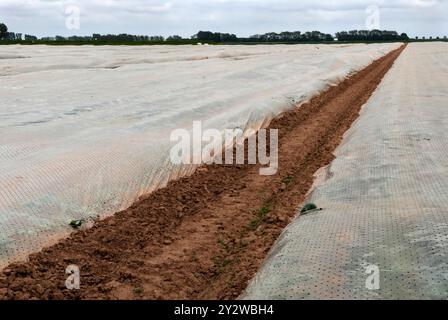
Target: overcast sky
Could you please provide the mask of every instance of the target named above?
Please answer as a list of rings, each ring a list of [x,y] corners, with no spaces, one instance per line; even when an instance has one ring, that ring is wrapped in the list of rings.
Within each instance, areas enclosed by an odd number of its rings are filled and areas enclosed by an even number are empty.
[[[240,36],[245,36],[272,31],[307,31],[318,30],[329,33],[343,30],[358,29],[366,29],[370,26],[379,25],[380,29],[396,30],[400,32],[406,32],[410,36],[441,36],[448,35],[448,0],[309,0],[173,0],[167,1],[157,0],[0,0],[0,20],[7,24],[10,31],[31,34],[39,36],[70,35],[89,35],[93,33],[126,33],[148,35],[172,35],[191,36],[199,30],[208,30],[234,33]],[[80,29],[69,29],[77,26],[70,22],[67,29],[67,16],[72,19],[76,14],[79,7],[80,17]]]

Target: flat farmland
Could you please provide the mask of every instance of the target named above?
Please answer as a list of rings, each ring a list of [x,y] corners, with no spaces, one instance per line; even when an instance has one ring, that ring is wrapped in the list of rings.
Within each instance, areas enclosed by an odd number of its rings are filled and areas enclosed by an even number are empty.
[[[401,45],[395,44],[345,45],[203,46],[95,47],[3,46],[0,51],[0,167],[0,267],[12,261],[25,259],[27,255],[68,235],[72,230],[68,223],[75,220],[91,221],[106,217],[129,207],[139,199],[164,186],[170,181],[193,173],[197,166],[175,166],[169,160],[170,132],[178,128],[191,129],[193,121],[202,121],[204,127],[222,130],[227,128],[258,129],[267,125],[274,117],[307,101]]]
[[[191,47],[179,58],[123,59],[121,49],[102,48],[104,57],[87,66],[87,57],[51,66],[43,62],[36,71],[16,62],[33,56],[4,54],[3,90],[11,92],[28,82],[15,79],[47,75],[49,79],[80,73],[82,81],[73,76],[64,89],[50,94],[44,90],[49,83],[27,84],[34,89],[8,99],[1,109],[4,113],[2,153],[2,256],[4,267],[0,277],[0,299],[440,299],[446,298],[446,191],[446,43],[404,44],[383,45],[321,46]],[[193,121],[201,121],[205,128],[222,130],[229,128],[278,130],[278,169],[273,175],[260,175],[261,163],[181,165],[170,162],[170,131],[182,128],[190,130]],[[67,265],[78,265],[82,273],[82,290],[69,291],[65,285]],[[47,101],[70,93],[70,85],[100,89],[89,98],[77,87],[76,96],[50,109]],[[381,286],[372,291],[366,283],[365,269],[381,271]],[[101,96],[101,85],[108,86],[115,76],[122,84],[111,94]],[[70,220],[84,218],[88,225],[75,231],[67,224]],[[312,201],[320,209],[300,215],[300,208]],[[26,105],[25,100],[42,103],[42,115]],[[95,73],[110,72],[103,82],[91,82]],[[137,93],[147,81],[160,90]],[[62,112],[70,102],[78,105],[76,111]],[[180,74],[164,74],[176,65]],[[240,63],[244,73],[237,72],[233,63]],[[302,63],[306,55],[312,62],[315,55],[318,62]],[[89,99],[104,99],[89,106]],[[171,85],[178,88],[161,94]],[[223,94],[231,90],[238,98]],[[123,48],[136,52],[144,49]]]

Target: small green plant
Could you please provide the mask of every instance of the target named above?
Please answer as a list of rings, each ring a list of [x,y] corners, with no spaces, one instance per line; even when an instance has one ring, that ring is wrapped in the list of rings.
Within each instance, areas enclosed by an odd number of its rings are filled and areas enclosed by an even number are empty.
[[[232,263],[234,261],[230,259],[224,259],[222,262],[222,267],[224,267]]]
[[[224,241],[226,240],[220,239],[219,238],[218,242],[224,249],[228,250],[228,244]]]
[[[301,209],[300,213],[303,215],[309,213],[313,211],[322,210],[322,209],[317,207],[314,203],[308,203]]]
[[[235,288],[236,286],[236,281],[233,279],[232,279],[228,281],[227,284],[228,288]]]
[[[138,287],[133,289],[134,294],[140,295],[141,294],[145,291],[144,290],[142,287]]]
[[[72,228],[77,229],[79,229],[85,222],[85,220],[83,219],[79,220],[72,220],[69,224]]]
[[[227,258],[224,258],[216,256],[212,258],[212,260],[214,264],[217,269],[217,273],[222,273],[223,269],[227,266],[235,262],[235,260]]]
[[[289,175],[283,179],[282,182],[283,183],[284,183],[288,186],[292,184],[294,181],[294,176]]]
[[[259,212],[259,216],[262,218],[265,218],[271,211],[271,209],[269,207],[265,206],[261,208]]]
[[[255,218],[249,223],[248,227],[250,230],[254,230],[258,228],[265,219],[267,216],[271,211],[271,209],[269,205],[266,205],[261,208],[262,209],[256,210],[254,210]]]

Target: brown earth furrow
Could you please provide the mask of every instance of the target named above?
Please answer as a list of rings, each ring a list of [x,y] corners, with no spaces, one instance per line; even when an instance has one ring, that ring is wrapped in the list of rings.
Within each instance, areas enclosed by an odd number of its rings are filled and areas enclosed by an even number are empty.
[[[0,274],[0,299],[232,299],[238,297],[259,268],[270,249],[286,225],[291,221],[313,183],[315,171],[333,161],[333,153],[346,131],[359,115],[360,109],[367,101],[405,46],[370,64],[371,65],[303,105],[282,115],[271,122],[270,128],[279,130],[279,172],[273,176],[259,176],[259,166],[242,165],[228,166],[211,165],[200,168],[193,176],[172,182],[166,188],[156,191],[130,208],[98,223],[91,229],[75,233],[67,239],[30,257],[29,262],[12,264]],[[81,268],[81,290],[70,291],[65,288],[65,268],[72,263]]]

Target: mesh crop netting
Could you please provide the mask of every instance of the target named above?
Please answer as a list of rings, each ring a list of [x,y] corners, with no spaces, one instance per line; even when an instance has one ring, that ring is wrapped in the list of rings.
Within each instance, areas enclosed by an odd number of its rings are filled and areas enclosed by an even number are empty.
[[[128,207],[141,196],[166,185],[169,180],[190,174],[195,170],[194,166],[175,166],[169,160],[170,134],[174,128],[191,128],[193,120],[202,120],[204,128],[260,128],[276,115],[309,98],[394,49],[401,44],[353,45],[197,46],[150,46],[132,47],[110,46],[99,47],[83,46],[1,46],[0,51],[0,237],[0,268],[14,259],[19,259],[68,234],[71,230],[69,221],[109,215]]]
[[[296,218],[281,236],[261,270],[249,286],[244,297],[250,299],[448,299],[448,63],[448,43],[428,43],[424,44],[410,44],[400,56],[365,107],[359,119],[349,131],[336,153],[337,158],[325,171],[326,181],[317,185],[308,201],[324,209]]]

